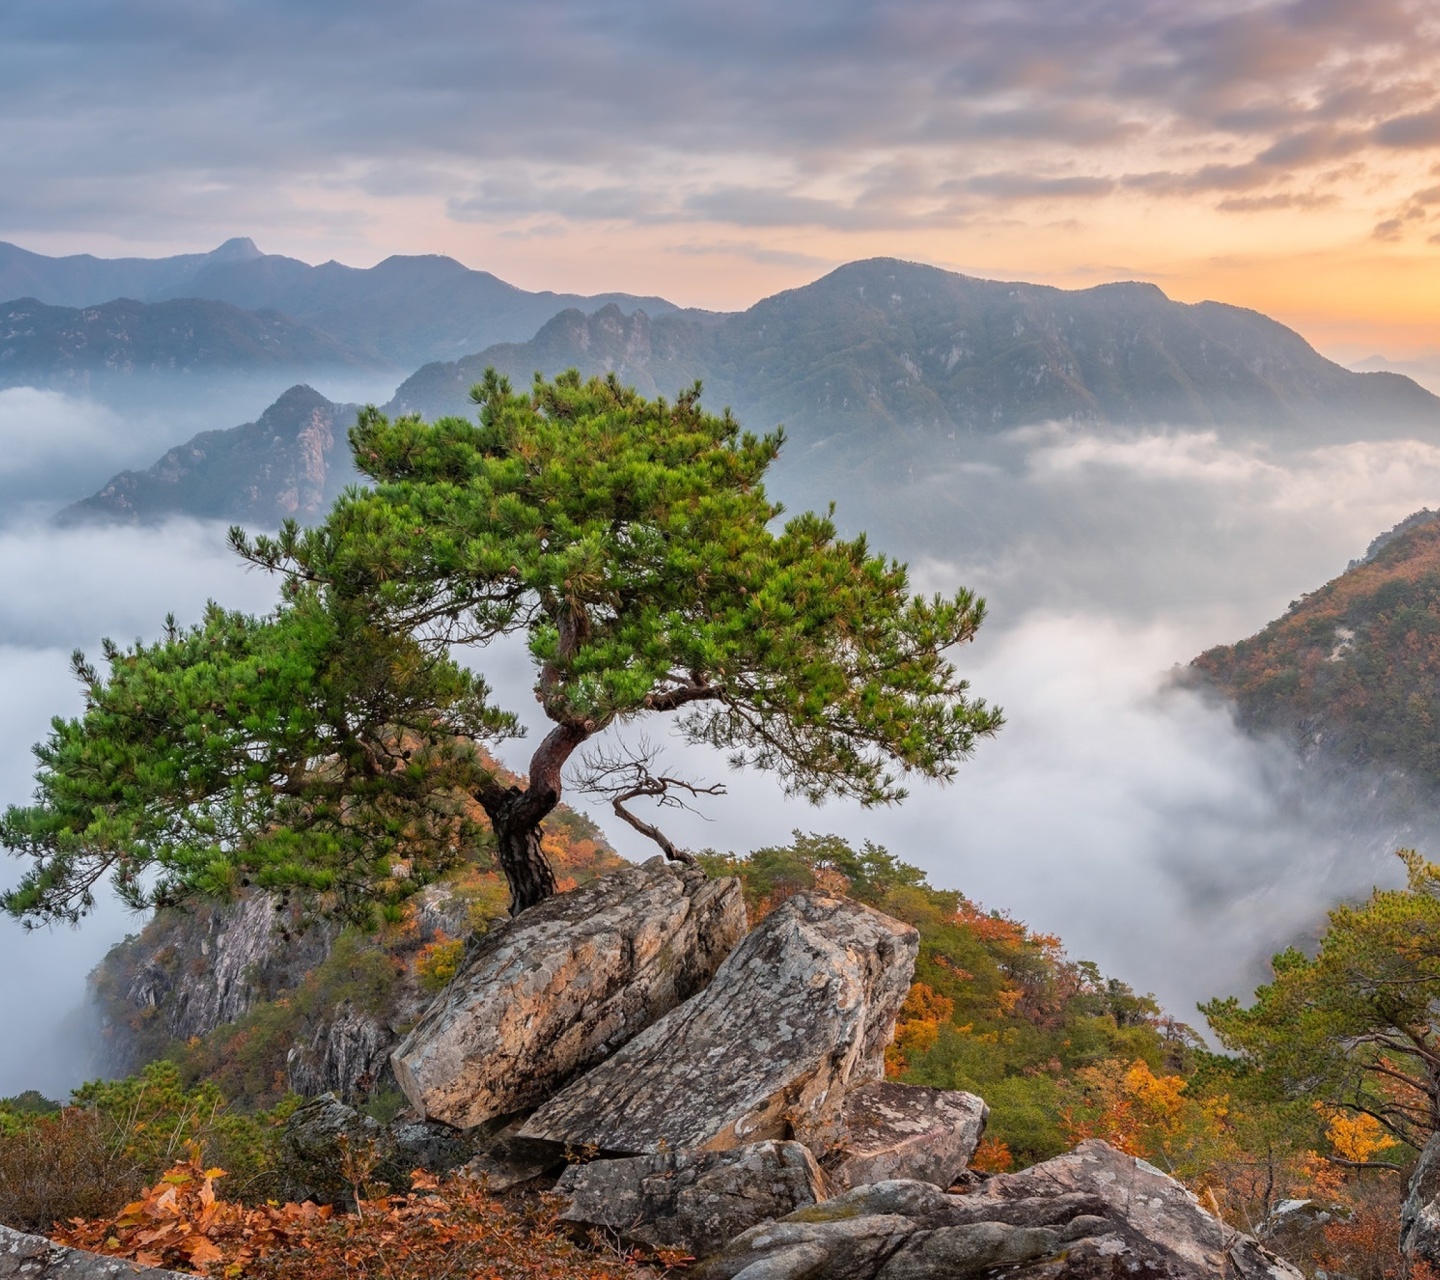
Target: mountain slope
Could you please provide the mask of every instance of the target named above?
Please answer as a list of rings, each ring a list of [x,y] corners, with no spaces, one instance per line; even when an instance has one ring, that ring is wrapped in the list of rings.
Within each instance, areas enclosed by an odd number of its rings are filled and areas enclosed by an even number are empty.
[[[123,297],[149,301],[172,295],[171,291],[180,290],[206,267],[263,256],[248,238],[233,238],[210,253],[181,255],[160,259],[131,258],[105,259],[86,254],[51,258],[0,240],[0,298],[33,297],[55,306],[86,307]]]
[[[1192,677],[1234,698],[1242,725],[1253,732],[1282,734],[1314,762],[1339,766],[1368,765],[1398,771],[1421,783],[1440,784],[1440,543],[1440,512],[1419,512],[1375,540],[1365,558],[1326,585],[1294,602],[1284,615],[1247,640],[1207,651],[1192,662]]]
[[[592,311],[613,303],[628,311],[643,306],[652,316],[674,309],[663,298],[612,293],[593,296],[526,291],[440,255],[394,256],[366,270],[331,261],[315,267],[294,258],[261,253],[251,240],[237,237],[210,253],[155,259],[48,258],[0,241],[0,297],[31,296],[53,305],[91,307],[123,296],[149,302],[193,298],[224,302],[248,310],[275,310],[330,335],[336,342],[362,353],[367,361],[405,370],[428,360],[451,359],[499,342],[523,339],[559,311],[573,306]]]
[[[208,374],[281,368],[359,368],[365,361],[333,338],[274,312],[248,312],[221,302],[182,300],[150,304],[123,299],[84,309],[56,307],[28,298],[0,304],[0,385],[83,387],[93,380],[142,374]]]
[[[528,343],[493,347],[456,363],[424,367],[399,388],[391,407],[435,416],[464,410],[464,391],[490,363],[524,381],[537,369],[549,375],[572,365],[587,373],[613,370],[648,393],[670,393],[701,378],[709,404],[731,404],[749,426],[782,422],[804,442],[837,444],[849,455],[891,450],[897,432],[951,450],[948,440],[1050,420],[1101,425],[1167,424],[1243,429],[1307,440],[1440,428],[1440,400],[1399,374],[1355,374],[1321,357],[1299,335],[1259,313],[1217,303],[1175,304],[1153,285],[1122,283],[1076,291],[978,279],[885,258],[844,266],[813,284],[765,299],[745,312],[719,317],[690,312],[624,316],[616,309],[556,316]]]
[[[1148,285],[1113,285],[1075,292],[986,281],[886,259],[857,263],[734,315],[684,311],[655,317],[609,305],[589,315],[571,308],[549,319],[529,342],[493,345],[473,357],[425,365],[400,386],[386,411],[470,415],[469,389],[492,364],[524,386],[537,368],[549,375],[574,365],[587,375],[613,371],[648,395],[671,395],[701,378],[709,407],[731,406],[748,429],[784,422],[792,440],[774,477],[791,503],[865,496],[884,507],[945,464],[975,458],[986,440],[1007,429],[1056,418],[1089,430],[1160,423],[1203,426],[1271,444],[1305,444],[1398,434],[1426,436],[1440,429],[1440,399],[1397,374],[1354,374],[1322,358],[1294,332],[1254,312],[1212,303],[1178,305]],[[217,480],[210,499],[187,498],[186,510],[220,515]],[[253,479],[236,476],[237,488],[253,488]]]
[[[358,479],[350,460],[346,434],[358,407],[334,404],[305,385],[286,391],[255,423],[200,434],[171,450],[146,471],[125,471],[112,478],[100,491],[60,512],[59,522],[71,524],[95,520],[146,523],[177,515],[226,519],[272,528],[289,516],[307,522],[319,518],[344,486]]]

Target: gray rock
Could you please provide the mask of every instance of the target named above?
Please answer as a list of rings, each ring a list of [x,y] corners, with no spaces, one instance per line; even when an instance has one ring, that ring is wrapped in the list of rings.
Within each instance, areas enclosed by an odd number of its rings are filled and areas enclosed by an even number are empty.
[[[947,1188],[964,1170],[979,1143],[989,1113],[985,1103],[973,1094],[884,1081],[865,1084],[845,1094],[841,1133],[834,1148],[824,1157],[823,1166],[840,1187],[847,1188],[894,1179],[915,1179]]]
[[[292,1114],[281,1137],[281,1173],[287,1196],[298,1201],[312,1199],[318,1203],[349,1204],[354,1198],[353,1177],[363,1173],[366,1184],[385,1183],[399,1191],[410,1187],[410,1175],[417,1167],[440,1176],[462,1166],[476,1154],[478,1135],[409,1116],[385,1126],[341,1101],[334,1093],[327,1093],[304,1104]]]
[[[1248,1278],[1299,1276],[1297,1271],[1202,1209],[1195,1197],[1183,1186],[1144,1161],[1125,1155],[1099,1140],[1082,1142],[1074,1151],[1019,1172],[992,1178],[964,1199],[972,1204],[997,1203],[1042,1197],[1068,1192],[1096,1196],[1106,1204],[1105,1215],[1115,1226],[1117,1234],[1137,1257],[1156,1257],[1176,1276],[1233,1274]]]
[[[691,1273],[698,1280],[943,1280],[1003,1273],[1028,1280],[1107,1280],[1118,1275],[1179,1280],[1301,1280],[1300,1272],[1206,1214],[1184,1188],[1147,1164],[1090,1141],[1069,1154],[1016,1174],[990,1179],[979,1192],[957,1196],[916,1180],[893,1180],[857,1188],[745,1232]]]
[[[445,1175],[464,1165],[475,1156],[476,1144],[472,1131],[464,1132],[438,1122],[409,1117],[393,1121],[383,1129],[388,1163],[406,1174],[418,1168],[436,1175]]]
[[[348,1176],[366,1164],[371,1168],[366,1177],[378,1177],[387,1152],[382,1128],[376,1120],[343,1103],[334,1093],[327,1093],[304,1104],[291,1115],[281,1136],[281,1173],[287,1196],[298,1201],[313,1200],[322,1204],[342,1204],[354,1201],[354,1187]]]
[[[307,1098],[333,1092],[352,1098],[363,1098],[381,1080],[397,1038],[392,1029],[382,1020],[346,1002],[337,1006],[327,1019],[314,1029],[308,1040],[293,1046],[287,1054],[286,1071],[288,1084],[293,1091]]]
[[[146,1280],[194,1280],[174,1271],[141,1266],[128,1261],[61,1246],[43,1237],[22,1233],[0,1225],[0,1280],[128,1280],[131,1276]]]
[[[808,1149],[800,1143],[766,1141],[716,1153],[686,1149],[571,1166],[555,1187],[563,1206],[559,1220],[575,1225],[605,1229],[627,1243],[678,1248],[700,1257],[714,1252],[739,1233],[763,1221],[781,1217],[824,1198],[828,1182]]]
[[[552,1186],[566,1163],[566,1153],[550,1143],[535,1142],[519,1136],[520,1119],[502,1126],[485,1144],[483,1150],[466,1164],[465,1169],[472,1177],[483,1181],[489,1191],[502,1192],[543,1178]]]
[[[1429,1138],[1411,1175],[1407,1195],[1400,1213],[1400,1244],[1402,1252],[1408,1261],[1420,1260],[1432,1265],[1440,1265],[1440,1132]]]
[[[883,1075],[883,1053],[911,981],[919,941],[915,929],[854,901],[804,892],[785,901],[737,946],[706,990],[671,1013],[541,1107],[520,1131],[527,1137],[628,1156],[682,1147],[724,1149],[762,1140],[795,1138],[817,1153],[829,1149],[838,1133],[845,1090]]]
[[[580,888],[548,899],[494,928],[473,947],[455,978],[396,1050],[391,1061],[401,1087],[421,1114],[464,1128],[537,1105],[580,1072],[607,1058],[629,1039],[703,987],[745,931],[744,905],[737,880],[709,880],[699,868],[677,867],[657,858],[607,874]]]

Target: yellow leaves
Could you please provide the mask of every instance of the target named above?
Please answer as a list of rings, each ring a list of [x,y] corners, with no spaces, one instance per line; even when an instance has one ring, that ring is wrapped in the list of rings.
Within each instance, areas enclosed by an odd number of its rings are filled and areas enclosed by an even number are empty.
[[[1177,1124],[1185,1106],[1186,1080],[1176,1075],[1156,1077],[1144,1061],[1135,1061],[1126,1072],[1123,1081],[1123,1089],[1133,1098],[1159,1123],[1172,1127]]]
[[[1369,1162],[1382,1153],[1399,1144],[1374,1117],[1361,1113],[1353,1114],[1336,1112],[1331,1115],[1326,1128],[1326,1135],[1337,1155],[1344,1159],[1362,1163]]]
[[[955,1009],[954,1002],[921,981],[911,987],[897,1019],[894,1041],[886,1048],[886,1076],[898,1077],[919,1057],[933,1049],[938,1040],[940,1024],[952,1022]]]
[[[1155,1161],[1173,1173],[1195,1172],[1208,1161],[1201,1153],[1212,1153],[1224,1145],[1223,1120],[1228,1100],[1190,1097],[1185,1079],[1176,1075],[1157,1075],[1143,1059],[1127,1064],[1114,1059],[1077,1072],[1081,1096],[1061,1114],[1068,1143],[1099,1137],[1127,1153]]]
[[[421,949],[415,958],[415,971],[424,989],[432,994],[441,991],[454,977],[463,958],[465,944],[463,939],[450,940],[442,931],[437,931],[435,940]]]

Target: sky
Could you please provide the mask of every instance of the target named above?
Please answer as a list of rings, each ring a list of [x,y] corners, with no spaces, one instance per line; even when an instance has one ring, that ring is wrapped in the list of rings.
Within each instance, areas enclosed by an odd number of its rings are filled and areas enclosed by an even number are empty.
[[[1431,0],[750,0],[532,0],[524,4],[424,0],[9,0],[0,10],[0,237],[41,252],[147,256],[208,250],[232,235],[251,235],[265,251],[366,266],[392,253],[444,253],[530,289],[658,293],[684,304],[735,309],[858,257],[899,256],[977,275],[1081,286],[1114,279],[1150,279],[1179,300],[1218,299],[1271,313],[1338,358],[1416,359],[1440,354],[1440,11]]]

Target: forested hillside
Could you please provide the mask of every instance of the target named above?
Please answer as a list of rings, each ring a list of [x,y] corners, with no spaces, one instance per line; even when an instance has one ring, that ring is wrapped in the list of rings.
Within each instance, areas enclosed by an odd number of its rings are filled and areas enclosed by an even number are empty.
[[[1281,734],[1308,758],[1334,765],[1374,766],[1404,774],[1425,787],[1440,783],[1440,523],[1424,510],[1377,538],[1364,558],[1334,580],[1293,602],[1287,612],[1251,638],[1204,652],[1192,664],[1194,677],[1234,699],[1242,725],[1255,732]]]
[[[744,421],[761,427],[782,420],[799,441],[857,457],[886,450],[955,452],[965,437],[1050,420],[1100,425],[1205,425],[1303,441],[1440,429],[1440,400],[1396,374],[1355,374],[1320,356],[1297,333],[1254,311],[1212,302],[1188,305],[1173,302],[1152,284],[1118,283],[1072,291],[1024,283],[984,280],[893,259],[873,259],[843,266],[812,284],[764,299],[744,312],[721,316],[681,312],[654,318],[610,308],[588,316],[574,310],[554,317],[531,342],[495,347],[457,362],[424,367],[399,388],[390,409],[433,416],[464,411],[467,389],[492,364],[524,384],[537,369],[548,376],[573,365],[588,375],[613,371],[647,394],[670,394],[700,378],[709,404],[730,404]]]

